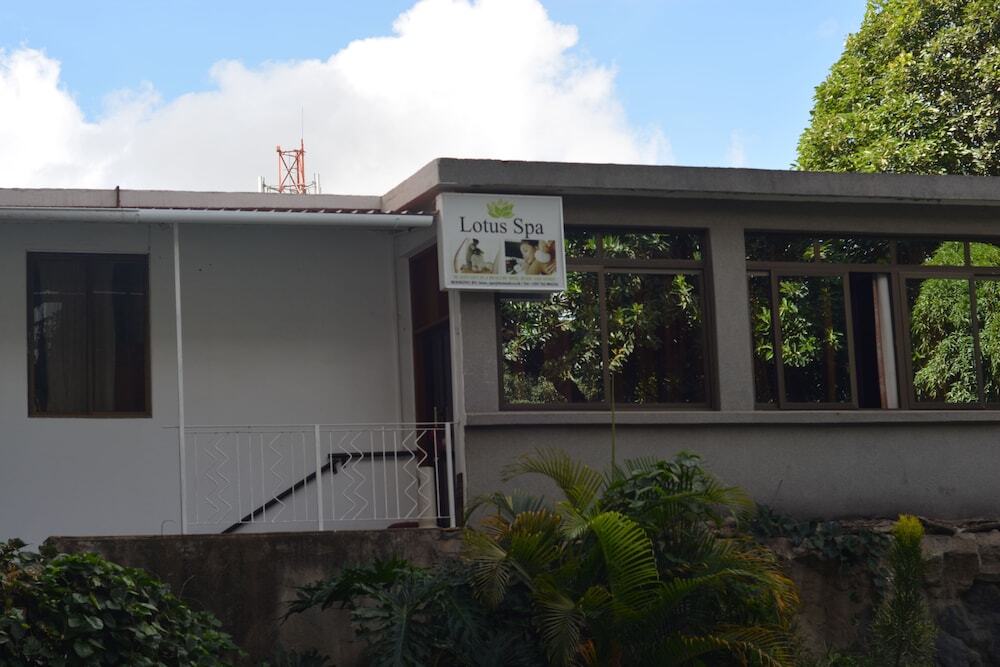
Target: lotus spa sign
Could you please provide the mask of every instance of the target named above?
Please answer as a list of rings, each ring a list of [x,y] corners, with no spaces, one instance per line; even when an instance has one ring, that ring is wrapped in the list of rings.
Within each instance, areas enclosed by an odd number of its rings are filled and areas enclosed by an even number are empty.
[[[442,289],[522,291],[558,291],[566,288],[565,256],[563,242],[562,199],[557,197],[445,193],[438,197],[439,222],[438,241]]]

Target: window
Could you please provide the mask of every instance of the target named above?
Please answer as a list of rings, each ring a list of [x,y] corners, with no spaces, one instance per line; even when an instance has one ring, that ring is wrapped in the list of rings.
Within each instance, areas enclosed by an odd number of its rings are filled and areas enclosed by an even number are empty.
[[[498,300],[502,402],[505,407],[535,407],[608,408],[613,396],[616,405],[709,407],[704,305],[703,262],[704,236],[698,232],[593,231],[567,230],[566,245],[568,268],[567,291],[543,297],[502,296]]]
[[[858,407],[862,408],[929,407],[1000,407],[1000,284],[1000,244],[944,238],[813,237],[784,233],[747,233],[748,285],[756,399],[760,407]]]
[[[109,255],[29,253],[27,258],[29,407],[29,416],[149,416],[148,257],[136,255]]]

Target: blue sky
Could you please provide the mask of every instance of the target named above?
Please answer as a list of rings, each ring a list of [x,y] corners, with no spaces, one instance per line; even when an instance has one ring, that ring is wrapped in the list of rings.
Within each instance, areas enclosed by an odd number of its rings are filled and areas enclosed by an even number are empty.
[[[613,89],[578,93],[610,113],[608,136],[596,141],[593,160],[670,162],[689,165],[787,168],[794,159],[796,140],[807,122],[813,91],[841,52],[845,36],[861,24],[865,0],[773,0],[752,3],[735,0],[541,0],[551,23],[577,27],[576,43],[556,54],[545,49],[527,63],[572,63],[592,74],[613,73]],[[98,129],[107,137],[92,150],[153,151],[151,139],[131,139],[135,127],[155,124],[160,135],[169,124],[157,115],[181,116],[177,99],[197,92],[202,109],[223,85],[212,69],[219,61],[237,61],[252,74],[268,70],[268,63],[296,64],[308,60],[326,61],[356,40],[394,35],[394,20],[414,5],[413,1],[264,3],[253,1],[68,2],[52,0],[43,4],[0,2],[0,48],[8,55],[24,49],[41,51],[46,61],[60,64],[57,87],[79,109],[81,130],[66,129],[71,142],[82,135],[84,145]],[[550,25],[523,32],[512,26],[536,24],[540,19],[530,11],[533,0],[519,0],[516,20],[499,26],[496,34],[482,31],[474,44],[457,38],[455,31],[465,31],[462,14],[453,12],[439,35],[429,34],[445,52],[423,76],[448,79],[452,89],[465,83],[446,63],[492,58],[483,68],[502,67],[505,55],[535,48],[530,39],[548,39]],[[323,144],[327,110],[353,102],[343,95],[315,100],[291,87],[279,98],[259,103],[288,106],[281,128],[260,139],[262,155],[279,140],[289,144],[297,133],[299,101],[306,106],[306,132],[323,151],[344,145],[343,138]],[[589,117],[580,121],[578,135],[567,134],[565,147],[553,146],[536,155],[524,147],[496,157],[518,157],[591,158],[579,147],[587,143]],[[82,157],[60,156],[56,167],[41,164],[34,185],[65,180]],[[419,95],[421,89],[394,82],[379,65],[369,64],[358,71],[381,72],[387,87],[400,88],[401,104]],[[151,98],[138,104],[130,124],[107,117],[120,114],[122,90],[131,98]],[[455,144],[452,137],[440,143],[454,152],[489,154],[495,147],[473,143]],[[104,168],[102,179],[120,181],[136,169],[91,164],[90,174]],[[635,151],[618,153],[606,147],[615,140],[615,132],[624,132],[636,141]],[[394,158],[409,167],[435,146],[431,144]],[[493,125],[522,114],[547,114],[545,106],[490,118]],[[191,187],[168,170],[147,175]],[[16,93],[9,105],[43,104]],[[358,163],[378,169],[375,153]],[[647,135],[663,135],[658,148],[650,147]],[[263,122],[247,126],[268,134],[271,126]],[[372,59],[407,56],[399,50]],[[320,161],[325,168],[338,174],[341,167]],[[259,170],[269,167],[271,157],[262,157]],[[457,49],[448,56],[447,45],[454,41]],[[472,108],[496,102],[480,99]],[[387,160],[391,150],[374,151]],[[428,0],[438,4],[465,0]],[[378,128],[359,127],[354,134]],[[463,131],[474,136],[475,126]]]

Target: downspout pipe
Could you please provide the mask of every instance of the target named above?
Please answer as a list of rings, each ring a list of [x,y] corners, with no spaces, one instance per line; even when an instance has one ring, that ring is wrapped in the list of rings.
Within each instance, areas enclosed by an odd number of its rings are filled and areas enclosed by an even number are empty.
[[[433,225],[434,215],[425,214],[367,213],[292,211],[256,211],[201,209],[47,207],[0,207],[0,222],[73,222],[96,223],[182,223],[213,224],[330,226],[358,229],[387,230],[427,227]]]

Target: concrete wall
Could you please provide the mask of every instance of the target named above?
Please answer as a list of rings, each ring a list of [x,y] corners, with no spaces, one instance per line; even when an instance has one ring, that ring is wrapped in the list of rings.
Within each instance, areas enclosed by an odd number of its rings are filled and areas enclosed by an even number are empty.
[[[37,542],[52,534],[118,534],[179,532],[180,520],[177,433],[177,405],[172,240],[169,227],[138,225],[4,224],[0,226],[0,404],[0,535]],[[187,421],[191,424],[263,424],[392,422],[401,419],[393,240],[388,233],[290,227],[181,227]],[[149,253],[150,259],[152,419],[103,419],[27,418],[25,254],[30,251]]]
[[[713,380],[714,410],[619,410],[617,438],[619,458],[653,455],[667,457],[683,449],[703,454],[710,468],[728,483],[742,485],[758,500],[797,515],[848,516],[913,512],[952,517],[996,514],[1000,509],[995,479],[1000,467],[1000,413],[980,410],[755,411],[743,237],[746,230],[802,230],[820,233],[845,232],[999,236],[1000,228],[993,211],[973,207],[698,201],[642,198],[581,196],[564,198],[566,225],[696,228],[706,232],[709,243],[706,298],[714,301],[711,344],[717,374]],[[470,497],[516,484],[502,484],[500,469],[517,455],[552,445],[603,469],[610,461],[610,414],[606,411],[503,411],[499,410],[497,337],[493,294],[461,293],[461,347],[454,362],[461,376],[462,393],[459,418],[465,425],[464,444]],[[541,491],[537,482],[525,478],[515,485]]]
[[[277,645],[300,651],[316,648],[341,667],[360,664],[364,643],[355,638],[348,611],[334,608],[324,611],[314,610],[280,621],[287,610],[287,602],[296,598],[296,588],[334,575],[344,567],[370,564],[373,560],[400,557],[423,567],[457,554],[461,545],[459,530],[407,530],[210,536],[54,538],[49,542],[63,552],[95,552],[118,564],[145,569],[171,586],[171,590],[195,609],[212,611],[248,656],[244,664],[255,665],[272,656]]]

